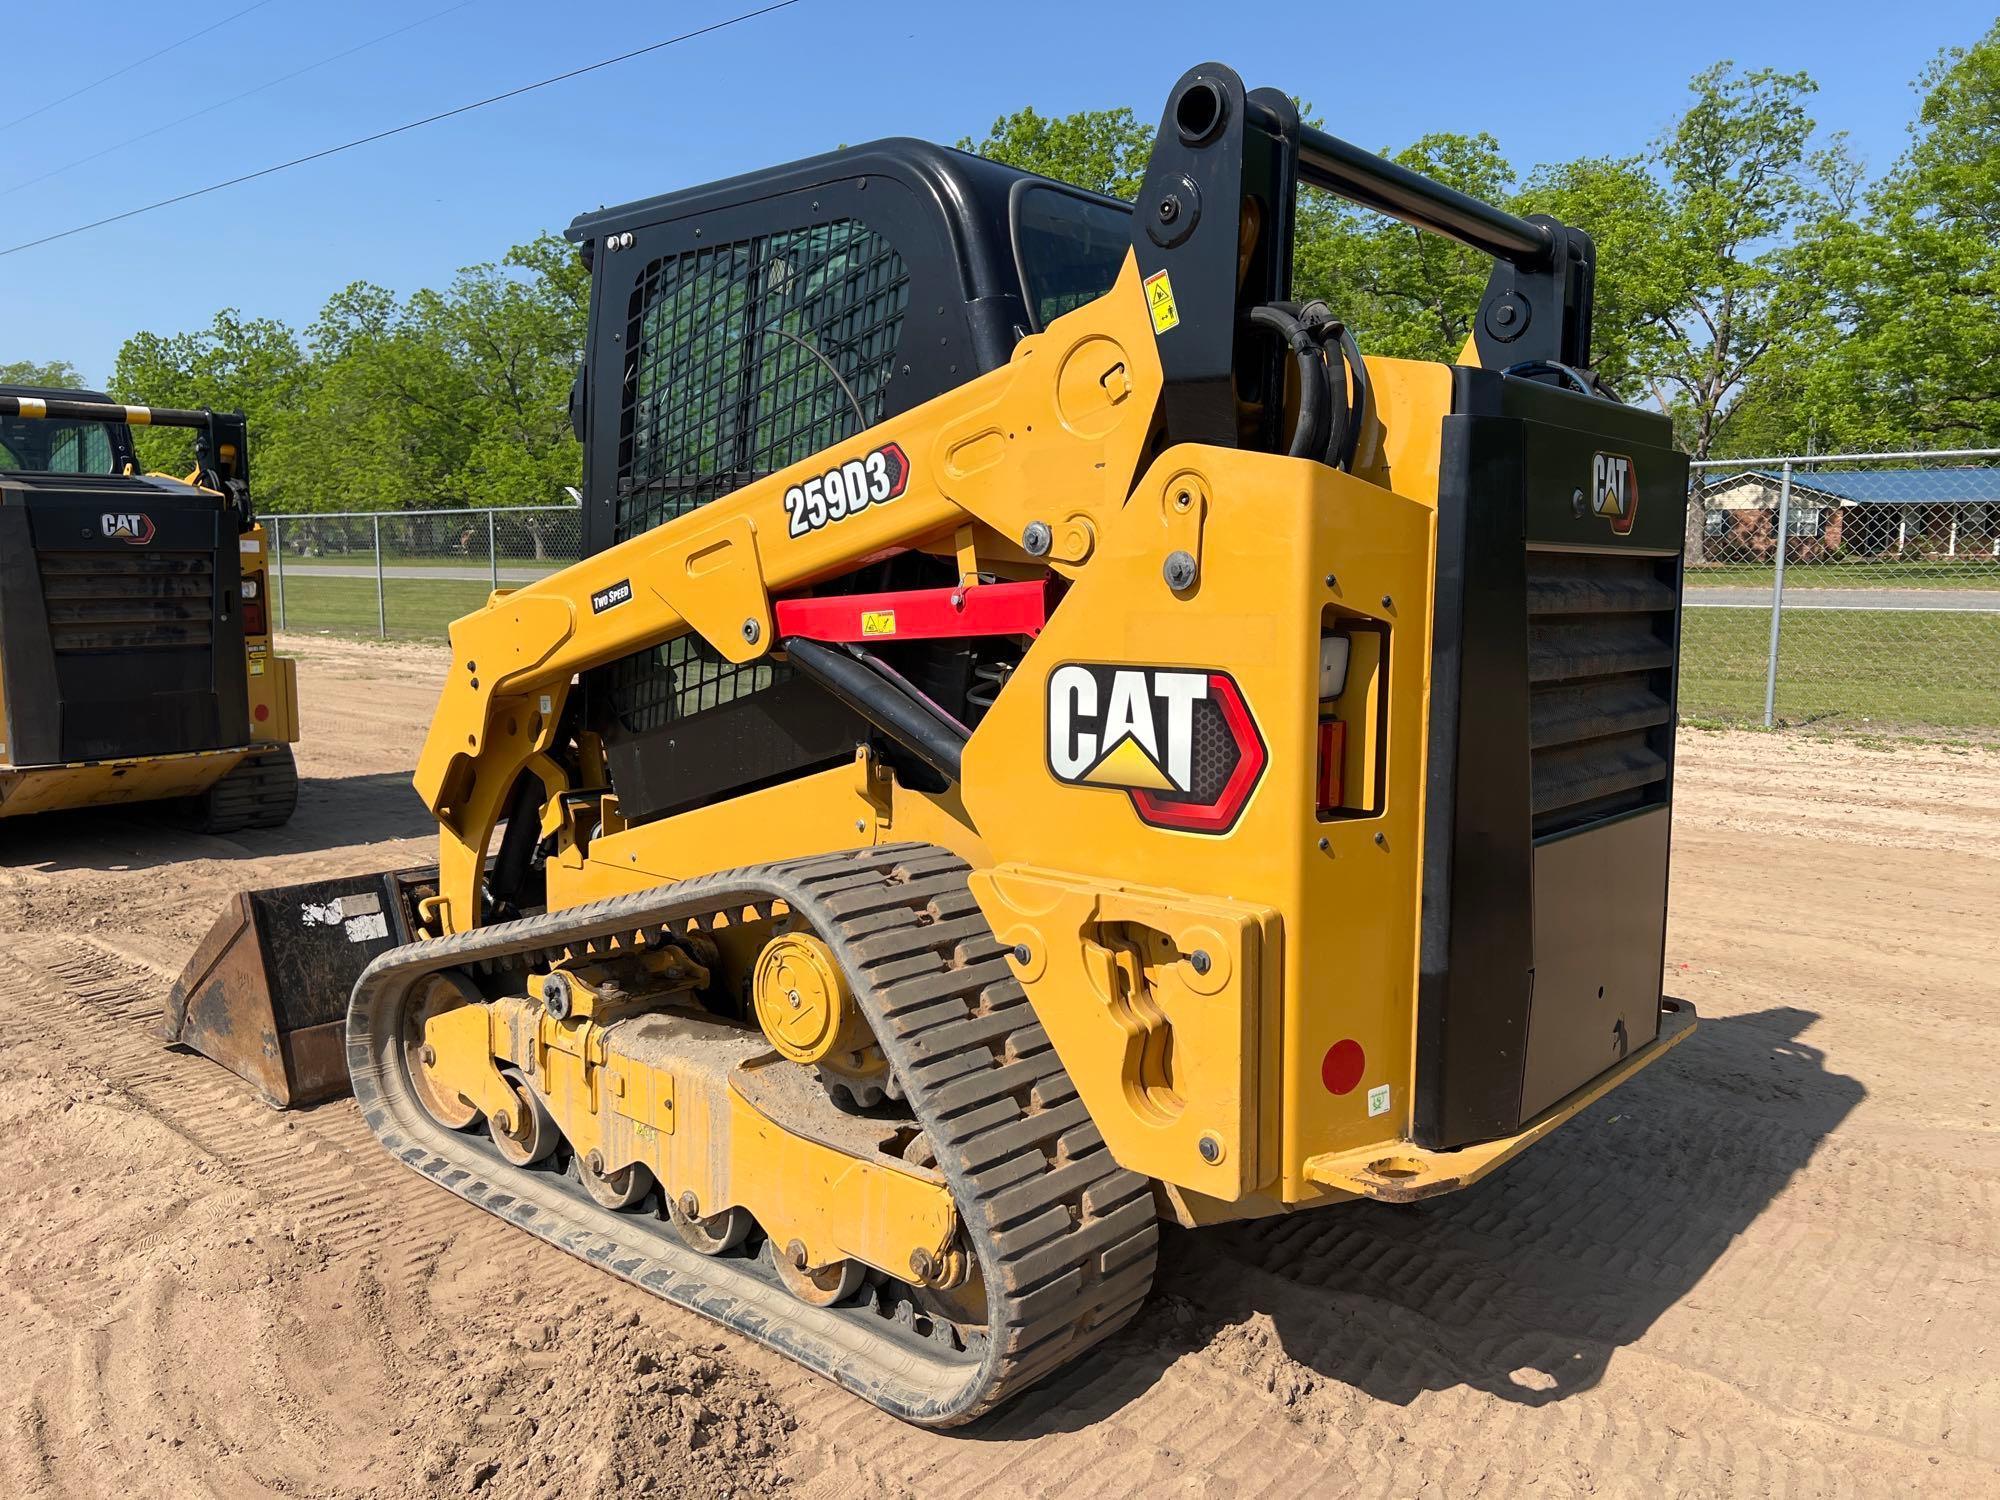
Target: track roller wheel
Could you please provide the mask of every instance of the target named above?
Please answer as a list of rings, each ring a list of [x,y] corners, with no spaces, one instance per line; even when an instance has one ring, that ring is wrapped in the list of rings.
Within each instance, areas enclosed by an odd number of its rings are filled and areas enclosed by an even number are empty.
[[[795,1264],[800,1252],[781,1250],[774,1241],[767,1240],[764,1253],[767,1263],[773,1267],[781,1284],[802,1302],[821,1307],[829,1307],[849,1299],[860,1289],[864,1278],[864,1269],[860,1262],[847,1258],[816,1269]]]
[[[601,1171],[601,1158],[596,1150],[577,1157],[576,1162],[578,1176],[592,1199],[602,1206],[614,1210],[627,1209],[643,1198],[654,1184],[653,1174],[643,1165],[635,1162],[616,1172],[607,1174]]]
[[[516,1100],[516,1107],[504,1117],[495,1116],[488,1119],[489,1133],[504,1157],[515,1166],[530,1166],[546,1160],[561,1141],[560,1130],[538,1095],[517,1070],[508,1068],[502,1074]]]
[[[470,983],[455,973],[445,972],[432,977],[422,998],[406,1012],[402,1040],[404,1060],[416,1098],[428,1115],[445,1128],[456,1131],[468,1129],[479,1119],[479,1111],[455,1091],[442,1084],[433,1072],[435,1056],[425,1039],[426,1023],[435,1015],[466,1003],[480,1003],[483,999]]]
[[[680,1203],[669,1201],[668,1216],[670,1224],[679,1239],[690,1248],[701,1254],[712,1256],[722,1255],[742,1244],[755,1224],[752,1216],[743,1208],[733,1208],[705,1217],[691,1217]],[[684,1201],[692,1202],[692,1194],[684,1195]]]

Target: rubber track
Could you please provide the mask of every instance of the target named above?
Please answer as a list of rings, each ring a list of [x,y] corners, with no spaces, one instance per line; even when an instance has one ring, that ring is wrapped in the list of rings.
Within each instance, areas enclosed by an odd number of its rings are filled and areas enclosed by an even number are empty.
[[[296,763],[289,745],[248,754],[197,802],[199,831],[221,835],[249,828],[269,828],[284,825],[295,812],[298,793]]]
[[[348,1016],[348,1054],[356,1097],[371,1129],[397,1158],[461,1196],[573,1253],[802,1362],[903,1419],[932,1427],[962,1424],[1016,1394],[1119,1328],[1141,1305],[1153,1278],[1158,1227],[1150,1182],[1113,1162],[966,887],[967,865],[934,845],[902,845],[750,867],[398,948],[379,956],[357,981]],[[555,1174],[509,1168],[482,1135],[447,1132],[424,1114],[410,1091],[397,1043],[399,1006],[421,976],[454,967],[522,959],[777,900],[831,945],[931,1141],[984,1276],[989,1310],[985,1335],[959,1354],[907,1337],[872,1306],[814,1309],[786,1293],[750,1258],[696,1255],[652,1215],[604,1211]]]

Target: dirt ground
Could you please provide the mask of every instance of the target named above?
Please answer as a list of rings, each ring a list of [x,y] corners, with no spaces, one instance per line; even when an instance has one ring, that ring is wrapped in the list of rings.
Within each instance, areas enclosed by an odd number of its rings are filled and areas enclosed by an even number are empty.
[[[1683,742],[1667,984],[1705,1016],[1702,1031],[1670,1057],[1478,1188],[1411,1208],[1364,1206],[1167,1238],[1157,1295],[1133,1327],[1012,1407],[957,1436],[909,1430],[813,1376],[525,1237],[391,1163],[346,1101],[281,1117],[210,1063],[162,1050],[147,1032],[170,982],[229,889],[424,859],[427,821],[406,780],[445,658],[436,650],[299,642],[308,725],[300,815],[288,829],[227,839],[183,834],[149,816],[105,812],[0,827],[0,931],[15,986],[0,1052],[0,1292],[13,1375],[0,1404],[0,1493],[23,1496],[952,1494],[1033,1495],[2000,1495],[2000,1072],[1993,1054],[2000,928],[2000,754],[1693,732]]]

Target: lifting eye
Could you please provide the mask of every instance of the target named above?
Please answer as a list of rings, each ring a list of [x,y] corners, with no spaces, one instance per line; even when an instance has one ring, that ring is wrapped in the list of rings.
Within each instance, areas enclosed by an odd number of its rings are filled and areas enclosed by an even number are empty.
[[[1183,144],[1191,146],[1202,144],[1215,134],[1223,122],[1226,112],[1225,99],[1218,85],[1206,80],[1201,80],[1189,85],[1175,102],[1173,113],[1177,132]]]

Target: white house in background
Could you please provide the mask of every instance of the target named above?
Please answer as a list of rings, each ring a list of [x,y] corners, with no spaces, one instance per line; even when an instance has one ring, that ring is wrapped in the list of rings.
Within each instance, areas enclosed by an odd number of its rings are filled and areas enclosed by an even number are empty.
[[[2000,468],[1949,468],[1793,470],[1788,515],[1788,560],[1814,561],[1836,553],[1862,557],[2000,558]],[[1706,556],[1710,562],[1771,559],[1782,480],[1779,470],[1758,469],[1718,476],[1700,491]]]

